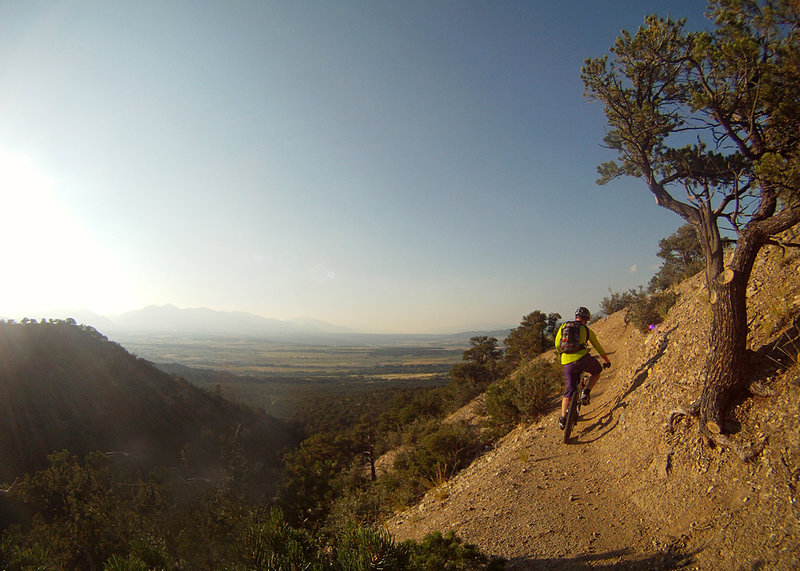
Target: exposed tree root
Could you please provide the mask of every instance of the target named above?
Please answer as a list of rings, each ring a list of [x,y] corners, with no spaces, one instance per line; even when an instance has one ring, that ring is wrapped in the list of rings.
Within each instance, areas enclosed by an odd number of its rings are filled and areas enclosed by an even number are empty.
[[[685,408],[683,407],[679,407],[670,411],[666,423],[666,430],[671,433],[674,432],[674,428],[673,424],[676,418],[683,416],[699,416],[700,402],[699,400],[692,403]]]
[[[716,425],[710,426],[714,423],[709,423],[703,428],[701,424],[701,434],[709,441],[715,445],[733,451],[744,463],[752,460],[762,453],[767,443],[767,437],[758,443],[747,443],[743,445],[736,442],[731,438],[721,432],[720,428]],[[668,432],[674,433],[674,423],[677,418],[684,416],[699,416],[700,404],[699,400],[692,403],[687,407],[679,407],[670,411],[668,414],[665,427]]]
[[[767,437],[758,443],[749,443],[742,445],[735,442],[729,437],[723,434],[717,434],[709,433],[704,435],[717,445],[728,449],[732,451],[744,462],[748,462],[754,459],[761,454],[765,447],[767,442]]]

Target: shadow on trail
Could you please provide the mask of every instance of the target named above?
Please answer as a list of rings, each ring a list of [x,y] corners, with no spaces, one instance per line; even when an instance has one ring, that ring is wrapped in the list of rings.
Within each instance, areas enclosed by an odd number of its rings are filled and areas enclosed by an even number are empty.
[[[684,569],[692,560],[695,554],[682,551],[672,551],[640,556],[628,561],[618,561],[619,557],[630,556],[634,553],[631,549],[621,549],[602,553],[591,553],[569,558],[513,558],[508,561],[508,570],[575,570],[579,571],[588,570],[606,569],[640,571]]]
[[[619,417],[613,419],[612,412],[602,416],[598,421],[583,428],[578,435],[575,435],[570,444],[587,444],[595,442],[603,437],[617,427],[619,423]],[[588,438],[581,438],[585,436],[590,435],[596,432],[598,433]],[[622,407],[628,406],[623,404]]]
[[[655,364],[664,354],[667,348],[669,335],[678,327],[675,326],[665,332],[660,340],[654,355],[643,364],[637,370],[634,374],[631,384],[621,396],[617,400],[617,405],[621,402],[634,391],[640,387],[648,377],[650,371]]]
[[[636,370],[630,383],[621,395],[616,398],[608,412],[598,417],[596,421],[582,428],[580,432],[573,440],[572,444],[585,444],[595,442],[606,435],[617,427],[619,423],[619,416],[614,414],[617,410],[627,408],[626,398],[645,383],[652,368],[665,353],[669,342],[669,335],[678,327],[675,326],[665,332],[659,342],[654,354]],[[588,434],[592,436],[588,439],[580,439]]]
[[[750,372],[752,376],[759,374],[763,376],[773,375],[780,370],[786,370],[796,363],[800,352],[800,316],[798,316],[791,325],[782,332],[778,338],[760,347],[751,353]]]

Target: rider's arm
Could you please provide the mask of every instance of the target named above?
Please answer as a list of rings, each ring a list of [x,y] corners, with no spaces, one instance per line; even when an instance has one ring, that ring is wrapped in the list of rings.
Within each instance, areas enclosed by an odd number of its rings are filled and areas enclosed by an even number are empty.
[[[589,334],[589,340],[599,355],[606,363],[610,365],[610,361],[605,351],[601,345],[594,331],[588,328]]]

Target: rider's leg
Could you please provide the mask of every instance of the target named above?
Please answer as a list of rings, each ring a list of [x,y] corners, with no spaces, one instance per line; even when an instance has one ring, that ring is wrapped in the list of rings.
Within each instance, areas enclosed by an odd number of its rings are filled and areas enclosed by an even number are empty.
[[[590,376],[588,383],[580,396],[581,400],[584,405],[588,405],[590,402],[590,394],[591,390],[597,382],[602,372],[602,367],[596,359],[587,354],[579,362],[582,370],[588,372]]]
[[[586,406],[590,405],[590,394],[591,390],[599,378],[599,374],[591,376],[586,387],[582,391],[580,396],[582,404]]]
[[[580,361],[582,369],[590,374],[590,378],[586,390],[589,391],[594,387],[602,373],[602,367],[597,359],[589,355],[585,355]]]
[[[575,363],[570,363],[565,365],[564,364],[565,386],[565,391],[562,396],[562,405],[561,416],[562,418],[566,416],[570,401],[577,389],[580,376],[580,369],[578,369]]]

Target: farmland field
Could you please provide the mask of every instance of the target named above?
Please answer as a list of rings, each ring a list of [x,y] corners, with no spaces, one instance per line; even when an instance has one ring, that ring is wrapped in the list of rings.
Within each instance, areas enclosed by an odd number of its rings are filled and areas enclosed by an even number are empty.
[[[188,366],[229,372],[238,375],[277,376],[323,376],[423,374],[445,371],[461,359],[467,343],[455,342],[446,344],[376,346],[372,345],[334,345],[282,343],[259,339],[213,338],[178,338],[166,337],[131,337],[118,340],[130,352],[156,363],[175,363]]]
[[[315,344],[291,343],[249,338],[149,336],[131,336],[116,340],[130,352],[155,363],[163,370],[175,374],[204,389],[218,393],[228,399],[258,407],[278,417],[290,417],[290,409],[310,394],[356,392],[386,388],[408,388],[440,386],[449,383],[449,372],[453,365],[461,361],[464,350],[470,345],[467,337],[403,337],[365,336],[339,344]]]

